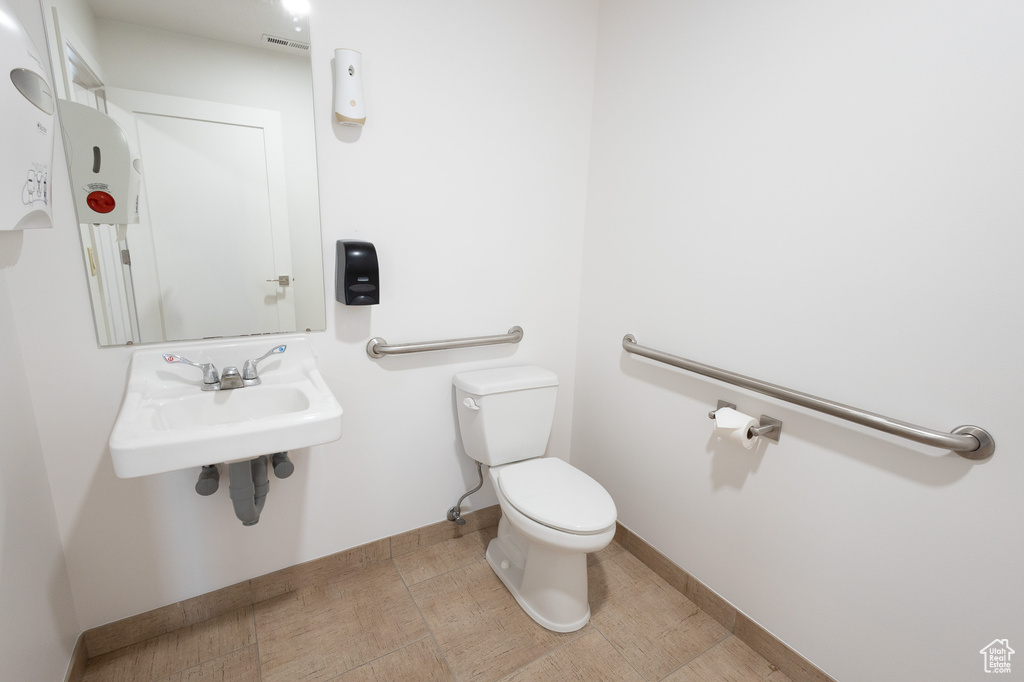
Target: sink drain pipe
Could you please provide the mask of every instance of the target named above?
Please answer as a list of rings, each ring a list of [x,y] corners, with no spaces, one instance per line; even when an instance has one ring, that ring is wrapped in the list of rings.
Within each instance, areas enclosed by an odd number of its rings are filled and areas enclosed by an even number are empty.
[[[230,482],[229,487],[229,492],[237,518],[242,521],[244,526],[251,526],[258,523],[269,489],[268,466],[266,456],[261,456],[251,460],[228,464]]]

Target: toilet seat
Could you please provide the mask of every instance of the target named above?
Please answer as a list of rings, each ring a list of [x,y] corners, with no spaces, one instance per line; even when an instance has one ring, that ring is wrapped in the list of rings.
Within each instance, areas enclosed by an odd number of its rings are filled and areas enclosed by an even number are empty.
[[[582,535],[597,534],[614,525],[617,515],[615,504],[606,490],[594,479],[555,456],[528,460],[503,467],[498,473],[498,483],[505,498],[519,512],[538,523],[565,532]]]

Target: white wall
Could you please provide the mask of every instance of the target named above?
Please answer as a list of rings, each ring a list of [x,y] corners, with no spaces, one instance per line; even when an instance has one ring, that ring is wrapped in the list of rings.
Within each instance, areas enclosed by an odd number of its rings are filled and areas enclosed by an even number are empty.
[[[601,10],[572,451],[572,461],[602,481],[617,501],[621,521],[823,669],[844,682],[894,680],[969,680],[983,677],[980,649],[997,637],[1024,644],[1024,544],[1024,460],[1018,412],[1024,368],[1020,353],[1024,187],[1024,8],[1014,3],[897,1],[856,4],[604,0]],[[625,354],[619,344],[627,332],[641,344],[940,430],[971,422],[992,431],[998,444],[994,458],[978,464]],[[719,398],[784,420],[781,443],[755,453],[715,440],[707,413]]]
[[[32,397],[81,628],[89,628],[277,569],[443,519],[448,508],[475,482],[475,469],[458,444],[450,377],[461,370],[525,363],[539,363],[559,373],[563,383],[550,451],[565,458],[569,451],[597,19],[597,6],[585,0],[553,3],[520,0],[483,5],[465,0],[426,5],[410,0],[390,3],[356,2],[320,3],[312,20],[314,85],[329,331],[309,336],[327,380],[345,409],[342,440],[292,454],[298,471],[286,481],[275,480],[260,524],[246,529],[234,518],[225,483],[216,495],[205,499],[192,491],[197,470],[126,480],[115,478],[106,445],[122,396],[130,348],[97,349],[66,179],[55,176],[56,228],[27,235],[20,266],[9,276],[13,313],[21,336],[25,370],[34,387]],[[345,237],[374,241],[381,262],[383,303],[373,308],[348,308],[333,302],[334,242]],[[356,48],[364,54],[368,123],[356,139],[331,127],[331,61],[336,46]],[[502,333],[517,323],[526,330],[519,346],[499,346],[376,361],[367,358],[365,344],[374,335],[395,343]],[[494,503],[493,492],[487,489],[469,499],[471,509]]]
[[[26,396],[29,390],[7,288],[7,273],[0,271],[0,431],[0,658],[4,679],[58,680],[63,677],[79,631],[69,581],[34,416]],[[16,261],[20,234],[0,232],[0,262]]]
[[[16,275],[25,245],[37,231],[0,231],[0,677],[13,680],[63,680],[80,629],[73,605],[71,588],[34,413],[29,397],[31,389],[22,354],[22,346],[7,279]],[[37,6],[33,3],[12,8],[42,53],[45,40]],[[9,228],[17,219],[9,215],[2,215],[3,228]]]

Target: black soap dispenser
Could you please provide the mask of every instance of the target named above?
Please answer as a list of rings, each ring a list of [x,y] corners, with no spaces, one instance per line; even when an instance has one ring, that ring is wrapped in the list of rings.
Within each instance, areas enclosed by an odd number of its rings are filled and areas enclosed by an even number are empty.
[[[380,304],[379,288],[379,270],[375,246],[369,242],[349,240],[338,240],[336,244],[336,276],[335,285],[337,301],[346,305],[358,306]]]

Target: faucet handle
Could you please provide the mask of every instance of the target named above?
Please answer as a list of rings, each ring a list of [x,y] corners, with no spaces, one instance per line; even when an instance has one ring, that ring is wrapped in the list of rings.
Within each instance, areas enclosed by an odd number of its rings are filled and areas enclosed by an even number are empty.
[[[243,365],[242,378],[245,381],[250,381],[259,382],[259,378],[257,372],[257,364],[271,355],[276,354],[285,353],[287,346],[283,344],[274,347],[260,357],[253,360],[246,360]]]
[[[181,363],[197,367],[203,371],[203,380],[206,385],[216,384],[220,381],[215,366],[211,363],[195,363],[179,355],[173,354],[163,354],[164,360],[169,363]]]

